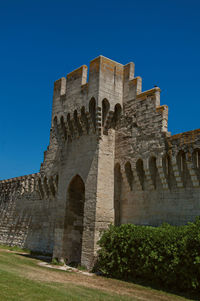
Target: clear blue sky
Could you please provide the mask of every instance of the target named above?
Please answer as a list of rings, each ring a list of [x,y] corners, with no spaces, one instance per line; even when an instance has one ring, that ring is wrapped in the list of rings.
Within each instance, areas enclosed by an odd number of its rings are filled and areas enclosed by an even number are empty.
[[[161,104],[169,105],[169,130],[173,134],[199,128],[200,100],[199,90],[200,78],[200,0],[194,0],[103,0],[99,1],[37,0],[5,0],[0,0],[0,69],[1,107],[0,130],[0,179],[14,177],[39,171],[40,164],[43,160],[43,152],[47,147],[49,140],[53,86],[53,82],[83,64],[89,64],[90,60],[101,54],[123,64],[134,61],[136,66],[136,75],[143,77],[143,90],[151,89],[155,84],[162,89],[161,98]]]

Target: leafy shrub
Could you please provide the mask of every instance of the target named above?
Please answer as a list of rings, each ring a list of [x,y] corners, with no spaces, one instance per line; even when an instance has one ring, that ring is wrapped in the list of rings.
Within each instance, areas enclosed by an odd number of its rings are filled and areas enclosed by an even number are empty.
[[[142,226],[138,226],[131,224],[126,224],[119,226],[110,226],[108,230],[104,232],[99,242],[100,249],[98,253],[97,263],[95,268],[107,276],[113,277],[121,279],[132,280],[140,279],[146,281],[150,281],[163,287],[167,287],[185,290],[191,289],[194,290],[200,290],[200,220],[199,218],[193,223],[189,223],[185,226],[172,226],[168,224],[164,224],[160,227]]]

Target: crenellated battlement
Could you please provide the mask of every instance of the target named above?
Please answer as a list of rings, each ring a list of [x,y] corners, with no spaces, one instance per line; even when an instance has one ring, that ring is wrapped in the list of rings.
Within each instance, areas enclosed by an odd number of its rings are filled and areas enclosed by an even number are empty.
[[[54,85],[54,96],[52,117],[61,112],[66,112],[72,114],[76,110],[80,110],[84,106],[86,111],[89,111],[89,103],[91,98],[95,98],[96,103],[96,107],[101,107],[103,99],[107,99],[109,101],[111,110],[114,110],[115,105],[118,103],[123,107],[123,99],[127,88],[127,84],[134,79],[134,63],[130,63],[125,66],[102,56],[99,56],[90,62],[89,71],[89,78],[87,83],[87,66],[84,65],[77,69],[67,74],[66,78],[62,78],[56,81]],[[138,94],[141,90],[141,78],[136,78],[134,83]]]
[[[89,78],[87,83],[87,78],[88,68],[84,65],[77,69],[67,74],[66,78],[62,78],[56,81],[54,85],[54,94],[53,115],[63,112],[71,113],[75,110],[81,109],[84,106],[87,112],[89,109],[89,102],[91,98],[95,98],[96,102],[96,107],[101,106],[101,102],[104,98],[108,98],[111,104],[111,108],[114,109],[115,104],[119,102],[122,106],[123,90],[123,84],[126,79],[131,76],[128,75],[129,68],[102,56],[99,56],[90,62],[89,73]]]
[[[135,66],[133,62],[123,65],[102,56],[99,56],[90,62],[89,73],[89,78],[87,83],[87,66],[84,65],[77,69],[67,74],[66,78],[62,78],[55,82],[54,89],[53,107],[52,114],[52,129],[54,134],[60,142],[66,140],[70,141],[85,134],[96,133],[98,138],[103,134],[107,134],[109,128],[115,128],[122,114],[126,114],[127,105],[137,108],[139,102],[144,101],[148,104],[153,100],[155,112],[159,113],[163,120],[160,126],[163,131],[167,131],[168,110],[166,105],[160,109],[160,88],[156,87],[147,91],[142,92],[142,77],[134,77],[135,70]]]

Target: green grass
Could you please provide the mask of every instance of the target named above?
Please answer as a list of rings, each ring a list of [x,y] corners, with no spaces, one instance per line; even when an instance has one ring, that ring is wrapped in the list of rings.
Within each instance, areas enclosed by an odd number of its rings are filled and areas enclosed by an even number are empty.
[[[85,300],[98,300],[96,301],[106,300],[110,301],[114,300],[118,301],[119,300],[125,301],[134,300],[138,300],[127,296],[121,296],[116,294],[104,292],[103,291],[69,283],[65,283],[43,282],[35,280],[28,279],[27,277],[20,275],[20,269],[24,269],[28,271],[29,267],[38,267],[38,274],[43,267],[37,266],[35,262],[29,258],[11,253],[0,252],[0,300],[3,301],[13,300],[14,301],[19,301],[23,300],[30,301],[35,300],[40,301],[49,300],[47,301],[68,300],[82,301]],[[59,273],[65,273],[67,272],[57,271]]]
[[[36,281],[31,280],[20,277],[12,273],[0,270],[0,300],[3,301],[11,300],[15,301],[22,300],[35,300],[39,301],[50,300],[54,301],[61,300],[77,300],[75,301],[84,300],[130,300],[134,300],[134,299],[122,296],[113,295],[97,290],[89,288],[78,286],[72,284],[66,285],[55,283],[40,283]]]
[[[61,300],[88,301],[92,300],[99,301],[103,300],[107,301],[137,301],[141,300],[150,301],[168,301],[189,300],[178,296],[151,289],[143,286],[112,279],[108,279],[95,276],[87,278],[87,276],[75,273],[46,268],[38,265],[39,260],[37,259],[30,258],[28,253],[23,255],[16,252],[8,252],[5,247],[0,247],[0,301],[25,301],[54,301]]]
[[[13,246],[3,245],[0,244],[0,249],[3,249],[13,251],[19,252],[30,253],[30,250],[26,249],[23,249],[17,246]]]

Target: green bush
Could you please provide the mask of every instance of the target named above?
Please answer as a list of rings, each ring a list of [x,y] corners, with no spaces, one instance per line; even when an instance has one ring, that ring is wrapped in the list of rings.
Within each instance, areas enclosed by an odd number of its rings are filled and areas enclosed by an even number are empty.
[[[97,263],[95,268],[102,272],[106,276],[129,280],[141,280],[155,283],[164,287],[186,290],[190,289],[200,291],[200,219],[198,218],[194,223],[190,223],[185,226],[172,226],[164,223],[161,227],[142,226],[138,226],[131,224],[125,224],[117,227],[111,225],[109,229],[104,232],[99,242],[100,249],[98,253]]]

